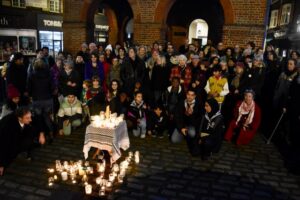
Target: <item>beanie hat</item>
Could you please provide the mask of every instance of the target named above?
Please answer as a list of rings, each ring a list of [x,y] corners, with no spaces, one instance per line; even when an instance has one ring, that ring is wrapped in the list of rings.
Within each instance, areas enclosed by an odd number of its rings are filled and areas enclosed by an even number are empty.
[[[110,44],[106,46],[105,50],[109,50],[112,51],[112,45]]]
[[[12,99],[16,97],[20,97],[20,93],[19,91],[14,85],[10,84],[9,84],[7,88],[7,95],[9,99]]]

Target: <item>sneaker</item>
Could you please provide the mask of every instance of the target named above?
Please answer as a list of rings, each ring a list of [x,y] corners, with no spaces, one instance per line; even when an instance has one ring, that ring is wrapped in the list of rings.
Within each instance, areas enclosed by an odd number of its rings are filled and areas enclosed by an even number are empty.
[[[141,134],[140,138],[144,139],[146,136],[145,132],[144,134]]]
[[[165,137],[163,135],[159,135],[159,136],[157,137],[161,139]]]

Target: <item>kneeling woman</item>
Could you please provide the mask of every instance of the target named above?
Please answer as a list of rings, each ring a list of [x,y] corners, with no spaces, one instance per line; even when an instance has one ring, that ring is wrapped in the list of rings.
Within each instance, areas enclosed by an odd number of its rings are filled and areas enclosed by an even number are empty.
[[[209,99],[205,102],[205,110],[206,112],[202,119],[200,126],[200,132],[197,144],[199,153],[200,153],[202,159],[206,159],[211,153],[215,153],[219,151],[220,147],[221,147],[223,136],[225,129],[223,118],[219,110],[219,105],[217,101],[213,98]]]
[[[231,121],[230,123],[227,131],[225,137],[226,140],[236,142],[237,145],[245,145],[249,143],[253,138],[256,133],[261,121],[261,112],[259,106],[255,103],[254,99],[254,95],[255,95],[253,90],[246,90],[244,93],[244,99],[242,102],[238,102],[234,112],[234,117]]]

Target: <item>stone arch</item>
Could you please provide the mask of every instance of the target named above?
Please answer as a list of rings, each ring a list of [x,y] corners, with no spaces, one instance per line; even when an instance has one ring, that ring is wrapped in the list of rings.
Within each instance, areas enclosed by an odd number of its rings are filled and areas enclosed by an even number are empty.
[[[165,24],[166,22],[167,17],[170,10],[176,1],[177,0],[160,0],[158,4],[156,9],[154,18],[154,22],[162,23]],[[223,8],[224,12],[225,20],[225,24],[234,24],[235,22],[235,18],[234,9],[231,0],[220,0],[220,2]]]

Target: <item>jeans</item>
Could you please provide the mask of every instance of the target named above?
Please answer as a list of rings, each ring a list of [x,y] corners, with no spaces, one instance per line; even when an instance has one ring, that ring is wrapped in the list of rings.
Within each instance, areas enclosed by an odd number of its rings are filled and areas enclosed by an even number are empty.
[[[133,134],[135,137],[144,136],[146,135],[146,120],[147,119],[144,118],[140,119],[140,123],[137,125],[137,129],[133,129]]]
[[[180,131],[176,128],[173,133],[171,137],[171,142],[174,143],[179,143],[186,137],[180,132],[182,131]],[[196,132],[195,127],[191,126],[190,126],[186,129],[188,129],[187,134],[192,138],[194,138],[196,136]]]

